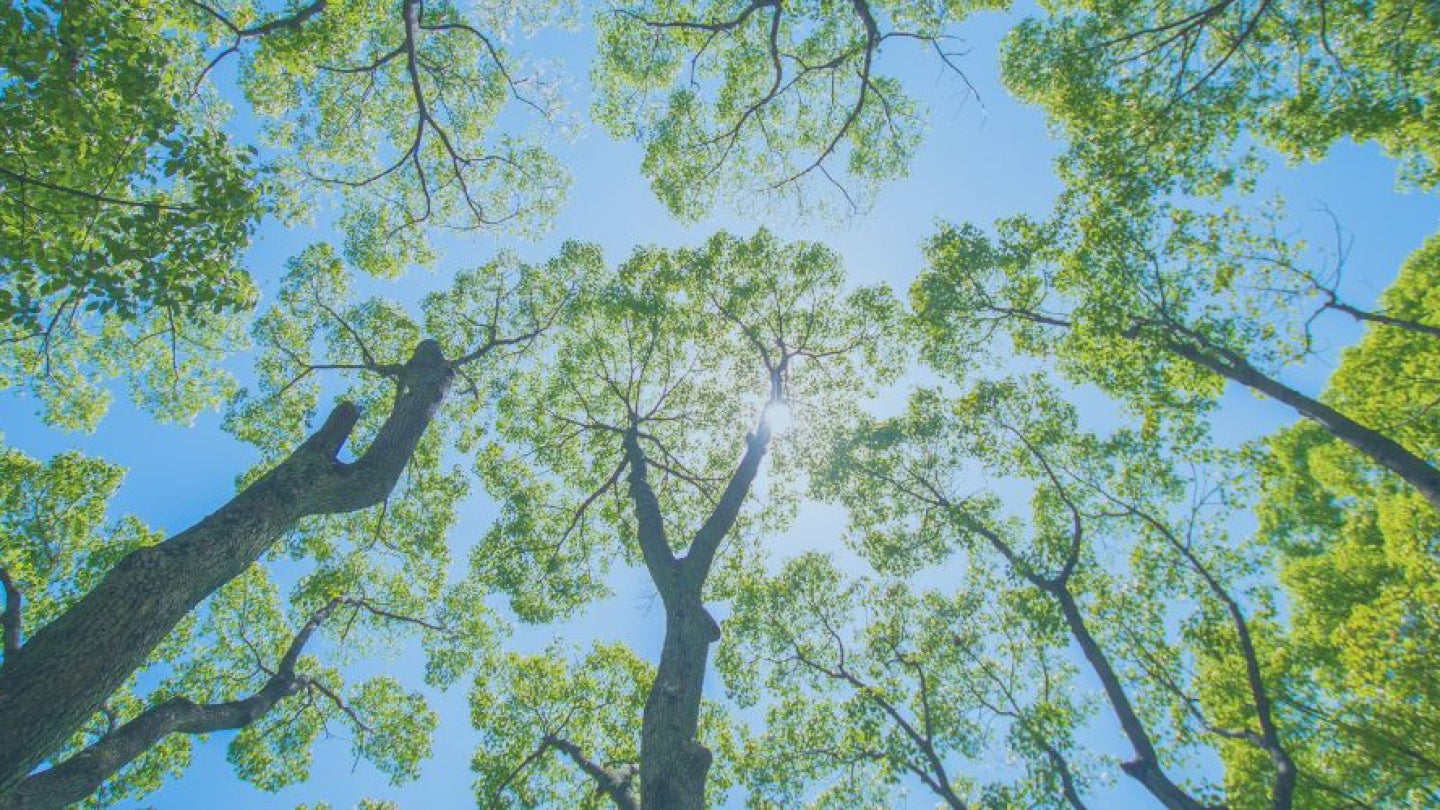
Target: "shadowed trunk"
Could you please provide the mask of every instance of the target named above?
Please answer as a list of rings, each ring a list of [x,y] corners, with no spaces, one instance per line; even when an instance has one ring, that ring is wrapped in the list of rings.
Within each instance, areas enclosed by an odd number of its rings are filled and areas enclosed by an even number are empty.
[[[336,457],[359,417],[358,409],[346,402],[336,407],[322,427],[291,455],[210,516],[159,545],[136,550],[119,562],[98,586],[5,659],[0,675],[0,788],[1,797],[62,745],[146,659],[177,623],[200,602],[249,567],[304,516],[355,511],[379,503],[390,493],[451,384],[454,372],[434,341],[421,341],[399,375],[402,388],[384,425],[362,457],[348,464]]]
[[[710,644],[720,639],[720,628],[701,603],[697,592],[694,598],[666,611],[666,632],[655,680],[648,694],[643,716],[641,770],[642,807],[672,810],[703,810],[706,778],[712,761],[712,753],[696,739],[704,678]]]

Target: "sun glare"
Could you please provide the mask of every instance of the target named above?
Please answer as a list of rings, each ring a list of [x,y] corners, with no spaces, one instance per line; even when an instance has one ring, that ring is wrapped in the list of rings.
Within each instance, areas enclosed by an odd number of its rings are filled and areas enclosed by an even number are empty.
[[[767,404],[764,413],[764,420],[774,434],[779,435],[785,433],[791,426],[793,422],[793,416],[790,406],[785,402],[777,400]]]

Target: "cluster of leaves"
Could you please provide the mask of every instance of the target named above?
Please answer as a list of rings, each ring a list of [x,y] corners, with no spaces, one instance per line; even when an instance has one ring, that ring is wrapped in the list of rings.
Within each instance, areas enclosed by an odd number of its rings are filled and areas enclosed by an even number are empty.
[[[592,73],[599,92],[593,115],[612,134],[645,144],[643,170],[658,198],[678,217],[698,220],[719,199],[753,199],[758,195],[784,198],[802,208],[812,207],[828,183],[854,211],[867,207],[881,182],[905,175],[923,129],[923,112],[895,78],[881,74],[881,50],[907,44],[933,51],[944,69],[968,84],[959,66],[951,27],[977,11],[1008,7],[1006,0],[935,3],[860,0],[794,3],[765,0],[745,3],[648,0],[601,11],[596,19],[602,54]]]
[[[138,401],[160,417],[184,421],[221,403],[233,391],[219,360],[244,345],[236,319],[254,307],[258,293],[240,261],[261,218],[278,212],[291,221],[333,191],[339,194],[347,255],[354,266],[376,275],[395,276],[411,264],[433,261],[432,226],[464,230],[506,228],[531,235],[543,230],[563,200],[568,176],[546,149],[543,139],[564,127],[557,83],[530,71],[505,46],[510,36],[567,18],[556,4],[494,4],[464,10],[451,3],[332,3],[316,0],[277,14],[251,2],[42,2],[11,3],[0,14],[0,76],[0,245],[0,339],[7,348],[0,386],[25,388],[41,398],[48,420],[68,429],[93,429],[109,403],[106,381],[122,377]],[[240,61],[239,89],[261,126],[266,153],[232,142],[229,109],[209,81],[231,56]],[[497,116],[515,106],[533,111],[542,123],[532,135],[495,135]]]
[[[505,47],[510,36],[560,21],[564,11],[557,2],[526,3],[376,2],[309,5],[283,21],[299,20],[254,37],[243,21],[257,17],[252,3],[239,3],[235,10],[207,7],[213,43],[242,53],[240,86],[265,125],[266,143],[280,154],[282,175],[290,187],[341,191],[347,256],[360,270],[393,277],[410,263],[430,260],[429,234],[434,227],[471,230],[502,225],[530,234],[543,229],[563,200],[569,176],[544,147],[542,139],[562,115],[558,82],[533,74]],[[495,134],[497,117],[512,105],[536,114],[547,127],[529,137]],[[241,47],[252,37],[260,41],[251,51]]]
[[[255,178],[254,152],[232,144],[192,81],[203,65],[186,38],[195,32],[169,3],[63,3],[43,1],[8,4],[0,13],[0,144],[0,196],[6,203],[0,207],[0,323],[17,333],[43,332],[78,313],[114,313],[128,318],[156,309],[176,317],[252,306],[256,290],[235,262],[264,206]]]

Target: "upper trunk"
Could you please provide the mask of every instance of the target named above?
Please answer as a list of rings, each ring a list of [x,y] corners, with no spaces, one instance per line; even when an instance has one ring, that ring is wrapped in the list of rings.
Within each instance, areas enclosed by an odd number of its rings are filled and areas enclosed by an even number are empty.
[[[1227,353],[1223,359],[1181,341],[1170,341],[1169,348],[1177,354],[1232,381],[1284,403],[1302,416],[1317,423],[1334,436],[1369,457],[1378,464],[1399,476],[1417,489],[1433,508],[1440,512],[1440,472],[1425,460],[1381,432],[1365,426],[1327,405],[1287,386],[1257,369],[1242,357]]]
[[[5,659],[0,676],[0,796],[61,747],[146,660],[155,647],[197,604],[250,566],[304,516],[354,511],[378,503],[390,493],[451,384],[453,370],[434,341],[420,342],[402,374],[403,388],[378,435],[362,457],[350,464],[335,458],[360,414],[354,406],[344,402],[331,413],[324,426],[290,456],[210,516],[159,545],[136,550],[120,561],[91,592]]]

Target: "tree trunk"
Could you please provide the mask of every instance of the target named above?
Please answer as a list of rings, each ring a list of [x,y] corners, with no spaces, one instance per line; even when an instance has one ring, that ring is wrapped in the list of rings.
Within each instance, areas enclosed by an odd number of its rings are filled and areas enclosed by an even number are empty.
[[[689,599],[677,600],[674,607],[666,606],[666,633],[656,677],[648,694],[642,722],[641,771],[642,807],[648,810],[703,810],[706,778],[712,759],[712,753],[696,739],[704,676],[708,659],[709,645],[720,638],[719,626],[704,607],[697,590]]]
[[[706,779],[713,754],[696,739],[709,646],[720,638],[720,627],[702,603],[703,590],[719,546],[736,521],[768,447],[771,430],[763,420],[755,432],[746,439],[744,453],[713,510],[697,531],[684,558],[677,559],[671,550],[658,500],[647,482],[647,459],[640,445],[638,429],[634,426],[625,434],[624,443],[641,553],[666,610],[666,632],[656,677],[648,693],[642,721],[640,778],[642,807],[646,810],[703,810]]]
[[[1134,759],[1121,763],[1122,770],[1143,785],[1163,806],[1172,810],[1207,810],[1206,806],[1197,801],[1172,781],[1160,767],[1157,753],[1148,733],[1135,711],[1120,679],[1100,645],[1090,632],[1071,593],[1062,584],[1045,589],[1058,603],[1067,626],[1090,666],[1100,681],[1120,725],[1136,755]]]
[[[400,376],[402,387],[389,416],[364,456],[349,464],[335,458],[358,418],[358,409],[346,402],[336,407],[322,427],[291,455],[210,516],[159,545],[136,550],[119,562],[92,591],[35,635],[0,666],[0,797],[64,744],[131,674],[144,665],[151,652],[196,605],[254,563],[304,516],[355,511],[380,502],[390,493],[450,386],[454,373],[435,341],[420,342]]]
[[[1440,512],[1440,471],[1397,442],[1378,431],[1364,426],[1329,406],[1301,393],[1262,373],[1242,357],[1227,352],[1223,359],[1181,341],[1170,341],[1167,347],[1177,354],[1221,376],[1286,404],[1302,416],[1319,424],[1332,435],[1369,457],[1378,464],[1399,476],[1417,489],[1433,508]]]

